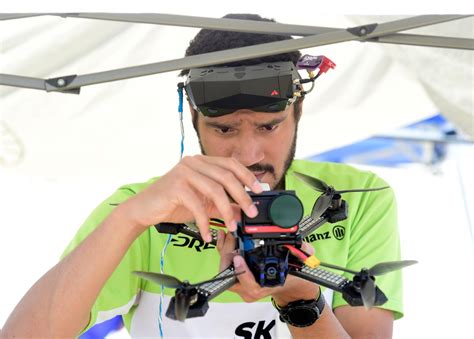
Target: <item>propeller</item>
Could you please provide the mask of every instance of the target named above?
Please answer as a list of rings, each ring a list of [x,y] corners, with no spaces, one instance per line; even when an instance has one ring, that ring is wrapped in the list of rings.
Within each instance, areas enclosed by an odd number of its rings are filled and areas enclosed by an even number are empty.
[[[370,309],[375,303],[376,295],[376,287],[374,277],[370,275],[369,271],[362,269],[359,275],[360,279],[360,284],[356,284],[356,288],[359,288],[363,304],[366,309]],[[354,279],[355,281],[358,279]]]
[[[330,205],[332,201],[333,197],[332,195],[322,194],[324,195],[319,196],[314,205],[313,206],[311,213],[311,217],[315,220],[316,220],[327,210]]]
[[[337,190],[334,187],[327,184],[321,180],[307,175],[302,173],[296,172],[292,172],[296,177],[307,184],[312,188],[317,191],[323,193],[321,196],[319,196],[314,205],[311,213],[311,217],[316,220],[329,208],[334,197],[334,196],[339,195],[344,193],[357,192],[365,192],[382,190],[390,187],[388,186],[374,188]]]
[[[177,288],[183,285],[185,283],[183,282],[182,282],[178,279],[172,276],[164,274],[149,272],[138,271],[134,271],[133,273],[138,276],[145,279],[160,285],[162,285],[169,288]]]
[[[375,303],[376,295],[376,291],[375,276],[378,276],[418,263],[414,260],[407,260],[403,261],[384,262],[374,265],[371,269],[364,268],[359,272],[334,265],[321,262],[320,265],[326,267],[335,269],[354,274],[354,287],[359,290],[364,306],[368,309],[372,307]]]
[[[233,277],[235,277],[245,272],[245,271],[229,274],[197,283],[191,285],[188,280],[181,281],[175,277],[168,275],[159,273],[138,271],[134,271],[133,274],[152,282],[170,288],[175,288],[175,316],[176,320],[183,321],[186,319],[190,306],[197,301],[197,287],[205,284],[223,280]]]
[[[186,287],[176,289],[175,296],[175,318],[179,321],[184,322],[187,316],[191,303],[195,303],[197,300],[197,296],[195,288],[190,289]]]

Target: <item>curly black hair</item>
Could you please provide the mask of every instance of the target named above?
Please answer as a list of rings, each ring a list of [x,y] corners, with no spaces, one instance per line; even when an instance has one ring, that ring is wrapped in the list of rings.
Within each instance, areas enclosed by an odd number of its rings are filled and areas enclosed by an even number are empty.
[[[200,54],[253,45],[291,39],[293,38],[289,35],[278,35],[240,32],[222,31],[202,29],[190,43],[184,56],[188,56]],[[292,61],[295,65],[301,56],[300,51],[296,51],[287,53],[256,58],[238,61],[219,65],[220,66],[240,66],[253,65],[268,62]],[[272,22],[277,22],[273,19],[264,18],[256,14],[226,14],[223,18]],[[189,74],[189,69],[183,69],[180,74],[181,76]]]

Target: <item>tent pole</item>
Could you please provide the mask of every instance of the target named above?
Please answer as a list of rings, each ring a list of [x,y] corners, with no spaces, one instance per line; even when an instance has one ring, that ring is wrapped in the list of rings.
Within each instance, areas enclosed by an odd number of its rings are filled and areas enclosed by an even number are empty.
[[[337,28],[300,25],[293,25],[270,22],[263,22],[251,20],[243,20],[227,18],[213,18],[166,14],[129,14],[107,13],[73,13],[68,14],[59,14],[63,17],[82,18],[127,22],[176,26],[202,28],[209,29],[253,33],[276,34],[274,35],[284,34],[298,36],[308,36],[330,32],[339,29]],[[361,41],[411,45],[433,47],[463,49],[474,50],[474,39],[466,39],[408,34],[399,34],[395,33],[377,37],[377,39],[362,39]],[[470,17],[470,15],[458,16],[455,20]]]
[[[336,30],[337,28],[299,25],[295,25],[247,20],[242,20],[226,18],[213,18],[166,14],[138,14],[116,13],[65,13],[23,14],[0,14],[0,20],[6,20],[46,15],[60,16],[66,18],[80,18],[102,20],[137,23],[190,27],[242,32],[273,34],[285,34],[297,36],[307,36],[325,33]],[[463,49],[474,50],[474,39],[461,39],[453,37],[443,37],[395,33],[361,41],[389,43],[431,47]],[[457,18],[460,19],[470,16],[468,15]]]
[[[0,74],[0,85],[4,85],[40,89],[46,89],[46,91],[54,91],[74,93],[79,93],[78,89],[84,86],[161,73],[170,71],[214,65],[247,59],[288,52],[296,50],[355,40],[362,40],[381,36],[401,31],[435,24],[458,19],[464,16],[454,15],[425,15],[407,18],[384,23],[359,26],[346,29],[338,29],[324,33],[297,39],[287,40],[209,53],[155,63],[83,75],[62,77],[45,80],[43,87],[38,84],[42,81],[37,79],[5,74]]]
[[[393,34],[391,35],[387,35],[367,40],[367,41],[372,42],[376,42],[394,44],[398,44],[415,46],[432,47],[448,48],[455,49],[474,50],[474,39],[460,38],[447,37],[437,36],[421,35],[411,34]]]

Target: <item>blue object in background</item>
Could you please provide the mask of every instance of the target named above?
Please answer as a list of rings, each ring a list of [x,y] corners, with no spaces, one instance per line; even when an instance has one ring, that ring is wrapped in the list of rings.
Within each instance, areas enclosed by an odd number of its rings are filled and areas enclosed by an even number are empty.
[[[398,130],[394,133],[385,135],[375,136],[356,143],[338,148],[308,157],[307,159],[319,162],[333,162],[363,164],[368,165],[394,167],[409,163],[437,164],[445,158],[447,150],[445,139],[447,141],[454,138],[458,134],[453,127],[441,114],[437,115],[413,124]],[[410,140],[410,135],[414,137]]]
[[[78,337],[81,339],[102,339],[111,333],[119,330],[124,327],[123,321],[121,316],[117,316],[113,318],[104,322],[98,324],[94,326],[80,336]]]

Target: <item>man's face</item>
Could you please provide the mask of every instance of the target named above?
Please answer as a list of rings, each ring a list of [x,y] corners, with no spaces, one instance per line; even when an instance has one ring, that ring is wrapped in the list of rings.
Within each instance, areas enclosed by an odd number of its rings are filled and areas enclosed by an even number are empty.
[[[268,183],[272,189],[284,189],[284,176],[294,157],[296,145],[297,127],[293,112],[294,108],[292,103],[285,111],[274,113],[256,112],[244,109],[219,117],[206,117],[198,112],[197,126],[202,153],[210,156],[233,157],[252,171],[261,182]]]

